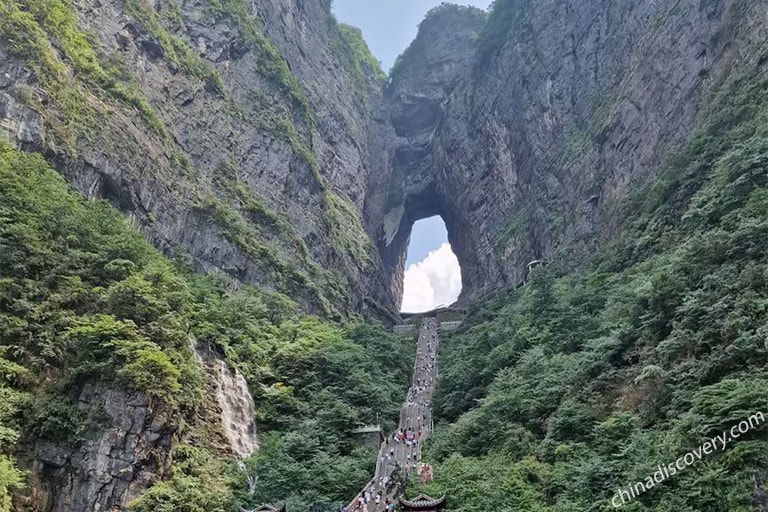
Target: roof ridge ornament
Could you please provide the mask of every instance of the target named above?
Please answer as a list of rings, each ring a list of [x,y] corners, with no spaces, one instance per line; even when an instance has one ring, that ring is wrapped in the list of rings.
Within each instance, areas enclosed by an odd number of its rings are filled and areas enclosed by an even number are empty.
[[[410,500],[401,497],[399,500],[400,504],[404,511],[416,511],[435,512],[446,507],[446,495],[436,499],[425,494],[421,494]]]

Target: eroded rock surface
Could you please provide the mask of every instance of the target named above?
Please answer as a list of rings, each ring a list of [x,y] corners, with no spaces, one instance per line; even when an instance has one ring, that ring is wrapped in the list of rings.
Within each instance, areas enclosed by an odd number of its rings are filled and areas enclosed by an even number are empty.
[[[254,26],[199,1],[104,0],[72,3],[79,30],[92,36],[96,58],[125,89],[107,90],[106,81],[75,68],[57,39],[49,34],[49,54],[64,68],[58,90],[42,79],[33,57],[19,49],[24,33],[0,37],[0,133],[26,150],[41,152],[84,196],[109,200],[167,254],[183,257],[199,270],[224,272],[234,280],[283,291],[310,310],[337,317],[372,309],[380,313],[399,309],[406,252],[413,221],[441,214],[462,268],[465,302],[523,281],[529,261],[556,258],[576,262],[616,235],[620,227],[619,205],[630,192],[656,175],[675,145],[690,135],[714,88],[730,72],[751,61],[767,62],[768,16],[764,3],[756,0],[505,0],[489,22],[481,10],[446,5],[432,11],[386,84],[376,70],[352,56],[331,15],[331,0],[247,0],[243,4]],[[43,443],[35,450],[32,487],[35,509],[47,512],[120,510],[168,466],[174,428],[165,424],[142,396],[91,386],[79,397],[82,409],[105,408],[110,424],[76,449]],[[220,363],[213,363],[215,404],[232,454],[244,455],[255,447],[245,383]]]
[[[489,22],[478,9],[445,5],[434,10],[422,24],[417,39],[400,60],[386,86],[370,65],[349,62],[350,48],[341,41],[328,1],[252,0],[244,3],[257,28],[246,26],[235,16],[214,13],[202,2],[184,2],[177,16],[168,4],[129,0],[75,6],[81,29],[96,34],[101,51],[120,64],[167,131],[166,138],[136,111],[95,90],[88,98],[94,127],[69,135],[51,97],[22,58],[0,42],[0,127],[23,147],[43,152],[75,187],[88,196],[108,199],[136,222],[154,244],[170,254],[184,254],[199,270],[224,272],[237,280],[285,291],[311,310],[351,314],[373,304],[396,312],[401,298],[405,254],[412,222],[429,215],[442,214],[463,271],[465,301],[522,281],[529,261],[550,259],[562,252],[575,262],[618,231],[616,209],[628,192],[657,173],[666,155],[691,132],[711,90],[730,69],[758,56],[766,37],[766,12],[756,0],[637,1],[633,3],[507,0]],[[167,47],[146,13],[153,13],[166,33],[184,42],[203,68],[191,71]]]
[[[101,512],[126,509],[128,503],[140,496],[152,481],[162,477],[170,466],[170,453],[175,427],[164,422],[161,415],[155,414],[145,396],[89,384],[84,387],[78,402],[78,410],[84,415],[97,415],[105,424],[103,430],[87,436],[77,449],[44,441],[37,446],[32,475],[32,493],[29,504],[35,512]]]
[[[560,252],[574,263],[617,233],[618,207],[629,192],[659,172],[663,161],[692,130],[697,116],[706,106],[708,93],[728,72],[763,54],[768,20],[764,5],[756,1],[706,0],[614,2],[602,1],[500,1],[505,6],[485,30],[475,10],[448,6],[436,10],[421,26],[418,37],[394,71],[387,97],[387,116],[396,134],[388,177],[376,176],[378,198],[369,198],[369,226],[373,226],[393,293],[400,293],[403,258],[413,220],[436,214],[442,215],[462,269],[465,302],[487,291],[519,284],[525,277],[528,261],[553,259]]]

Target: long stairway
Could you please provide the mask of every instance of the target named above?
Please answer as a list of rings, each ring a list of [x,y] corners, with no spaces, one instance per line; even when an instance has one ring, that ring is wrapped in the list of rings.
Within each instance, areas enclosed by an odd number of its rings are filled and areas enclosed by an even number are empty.
[[[417,471],[421,456],[421,445],[432,428],[432,420],[431,405],[437,373],[438,324],[435,318],[423,318],[417,344],[417,353],[411,385],[401,411],[398,431],[389,436],[380,448],[374,477],[348,506],[350,511],[363,510],[359,499],[371,489],[373,497],[380,495],[379,504],[372,498],[366,506],[367,512],[380,512],[385,510],[386,498],[396,501],[402,491],[395,476],[407,477]],[[399,430],[404,433],[413,432],[415,442],[398,442],[395,438]]]

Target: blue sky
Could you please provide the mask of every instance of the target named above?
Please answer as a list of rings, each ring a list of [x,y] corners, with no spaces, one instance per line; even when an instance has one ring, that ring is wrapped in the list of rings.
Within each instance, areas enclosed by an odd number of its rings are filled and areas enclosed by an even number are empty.
[[[401,54],[415,37],[418,25],[430,9],[441,4],[444,0],[334,0],[333,8],[338,20],[360,28],[373,54],[380,60],[385,71],[390,70],[397,56]],[[484,9],[488,8],[492,2],[491,0],[457,0],[453,3],[472,5]]]
[[[433,217],[416,222],[413,227],[406,265],[406,267],[423,260],[427,257],[428,253],[438,248],[444,243],[448,242],[447,235],[447,231],[443,220],[439,217]]]
[[[455,257],[449,247],[444,223],[438,216],[417,222],[413,228],[406,266],[404,292],[403,310],[411,312],[426,311],[440,304],[451,303],[457,298],[461,288],[460,271]],[[360,28],[373,54],[381,63],[384,70],[389,71],[397,58],[407,47],[416,36],[418,25],[430,9],[441,4],[444,0],[334,0],[333,7],[335,15],[340,21]],[[493,0],[455,0],[459,4],[471,5],[484,9],[490,6]]]

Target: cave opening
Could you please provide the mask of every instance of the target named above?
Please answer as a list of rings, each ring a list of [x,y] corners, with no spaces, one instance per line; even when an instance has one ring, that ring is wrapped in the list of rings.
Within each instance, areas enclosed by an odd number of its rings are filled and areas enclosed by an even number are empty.
[[[457,300],[462,289],[461,271],[458,260],[449,241],[446,225],[442,217],[437,215],[415,221],[411,228],[405,266],[401,312],[419,313],[450,305]]]

